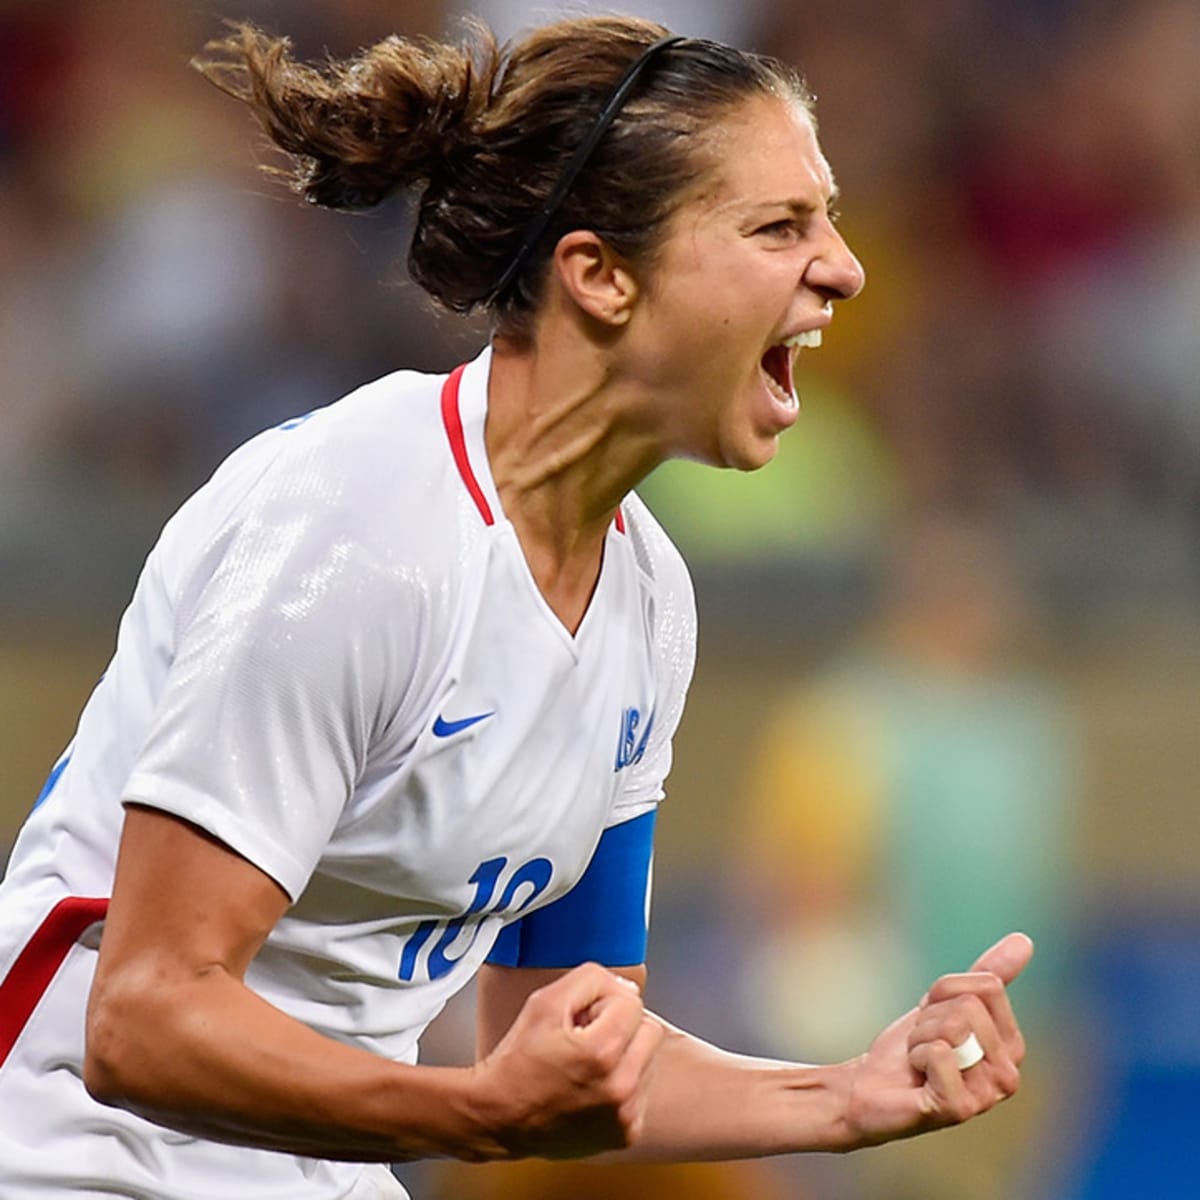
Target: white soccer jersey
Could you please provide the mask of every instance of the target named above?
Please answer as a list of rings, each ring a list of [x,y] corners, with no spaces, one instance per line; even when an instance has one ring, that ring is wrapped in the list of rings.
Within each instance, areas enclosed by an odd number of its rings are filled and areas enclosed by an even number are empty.
[[[344,1198],[361,1168],[199,1141],[92,1102],[80,1084],[85,1009],[126,799],[177,814],[210,832],[276,878],[294,902],[248,970],[247,983],[269,1001],[322,1033],[398,1060],[415,1061],[420,1032],[477,969],[505,922],[564,895],[583,873],[604,829],[651,810],[660,798],[694,657],[695,609],[684,563],[638,499],[629,496],[607,538],[596,592],[574,637],[561,625],[538,591],[490,477],[484,443],[489,352],[445,380],[401,371],[249,442],[171,519],[148,560],[120,629],[115,657],[82,713],[76,735],[18,839],[0,902],[0,1196],[136,1196],[159,1200]]]

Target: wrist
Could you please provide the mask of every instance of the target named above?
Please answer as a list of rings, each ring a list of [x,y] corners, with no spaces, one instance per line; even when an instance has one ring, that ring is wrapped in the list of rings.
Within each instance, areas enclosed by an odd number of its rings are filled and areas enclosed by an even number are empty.
[[[380,1120],[395,1143],[392,1162],[424,1158],[449,1158],[478,1163],[513,1157],[503,1142],[498,1098],[477,1067],[441,1067],[392,1064],[398,1071],[379,1098]]]
[[[822,1152],[847,1153],[870,1144],[864,1136],[856,1117],[856,1087],[864,1055],[837,1064],[804,1067],[807,1101],[811,1105],[819,1094],[822,1098],[819,1109],[815,1111],[810,1108],[810,1114],[817,1119],[810,1127],[816,1135],[812,1144],[803,1149]]]
[[[862,1106],[859,1090],[866,1058],[865,1053],[829,1067],[829,1087],[835,1100],[834,1143],[831,1149],[838,1153],[847,1153],[877,1144],[877,1140],[867,1135],[862,1120]]]
[[[464,1069],[465,1076],[461,1103],[470,1151],[456,1156],[475,1162],[510,1160],[520,1156],[513,1148],[512,1130],[517,1123],[511,1098],[497,1080],[495,1070],[484,1060]]]

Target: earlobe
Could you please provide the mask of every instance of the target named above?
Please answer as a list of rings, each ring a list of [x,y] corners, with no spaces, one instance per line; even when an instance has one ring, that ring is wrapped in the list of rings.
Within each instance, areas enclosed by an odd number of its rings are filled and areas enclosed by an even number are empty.
[[[622,259],[594,232],[577,229],[563,236],[555,247],[554,264],[561,283],[576,305],[591,318],[611,326],[622,326],[629,320],[638,289],[636,281]]]

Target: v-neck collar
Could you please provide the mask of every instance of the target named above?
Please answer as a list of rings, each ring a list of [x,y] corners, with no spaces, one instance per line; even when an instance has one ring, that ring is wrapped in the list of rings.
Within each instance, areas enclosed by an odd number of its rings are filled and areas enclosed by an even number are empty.
[[[493,527],[497,533],[511,538],[531,590],[539,607],[575,653],[590,624],[608,577],[612,574],[613,537],[625,537],[625,522],[620,506],[605,539],[597,582],[576,631],[573,635],[550,605],[537,583],[513,525],[504,513],[488,459],[485,438],[489,380],[492,352],[490,344],[473,360],[455,369],[444,382],[441,395],[441,414],[449,446],[459,474],[485,525]]]

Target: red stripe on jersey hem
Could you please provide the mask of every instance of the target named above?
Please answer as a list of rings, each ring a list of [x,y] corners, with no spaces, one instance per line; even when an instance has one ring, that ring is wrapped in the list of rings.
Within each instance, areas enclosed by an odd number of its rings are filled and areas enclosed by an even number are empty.
[[[623,512],[619,506],[616,511],[615,520],[615,526],[618,532],[625,535],[626,530]]]
[[[106,916],[109,899],[71,896],[61,900],[55,905],[18,956],[0,987],[0,1066],[4,1063],[18,1038],[71,948],[86,929]]]
[[[459,473],[485,524],[494,525],[493,515],[471,466],[467,451],[459,406],[459,391],[461,378],[465,369],[464,365],[458,367],[449,375],[442,389],[441,406],[443,421],[451,448]]]

